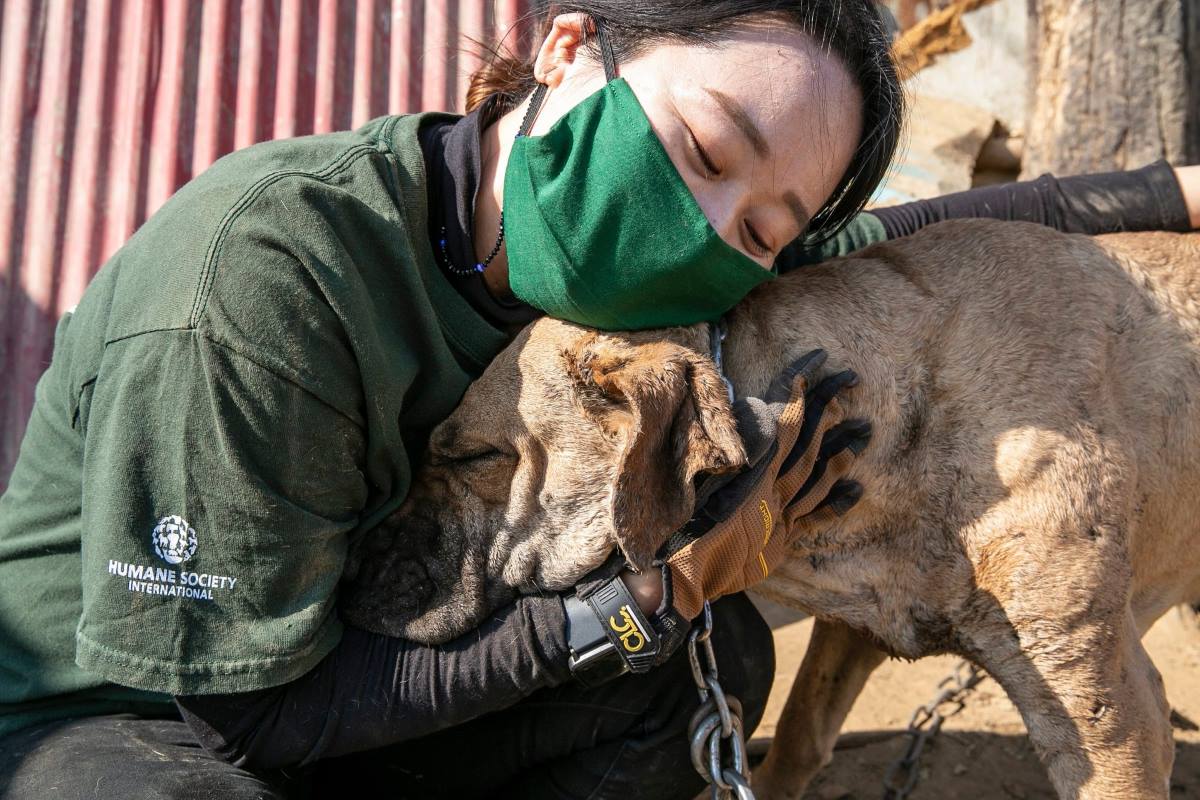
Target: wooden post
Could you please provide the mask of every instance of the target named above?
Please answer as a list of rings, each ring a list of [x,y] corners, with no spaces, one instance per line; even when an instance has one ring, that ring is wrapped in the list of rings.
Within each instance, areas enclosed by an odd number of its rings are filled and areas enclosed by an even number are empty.
[[[1161,157],[1176,165],[1200,162],[1200,0],[1031,0],[1031,105],[1022,177],[1034,177],[1047,171],[1062,175],[1138,167]]]

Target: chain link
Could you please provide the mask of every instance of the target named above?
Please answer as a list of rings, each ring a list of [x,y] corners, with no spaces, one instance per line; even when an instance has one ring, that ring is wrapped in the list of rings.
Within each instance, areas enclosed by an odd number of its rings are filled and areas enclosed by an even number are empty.
[[[711,638],[713,619],[710,604],[706,602],[700,619],[695,623],[688,636],[688,657],[701,705],[689,722],[689,734],[693,767],[710,786],[712,800],[755,800],[750,785],[749,760],[745,743],[740,700],[726,693],[721,685]]]
[[[944,720],[958,713],[965,707],[965,699],[986,676],[982,669],[963,659],[938,685],[938,692],[929,702],[914,711],[904,734],[910,738],[905,753],[890,766],[884,778],[883,800],[904,800],[912,792],[920,778],[920,759],[927,744],[938,735]],[[943,706],[950,706],[949,710],[943,714]]]

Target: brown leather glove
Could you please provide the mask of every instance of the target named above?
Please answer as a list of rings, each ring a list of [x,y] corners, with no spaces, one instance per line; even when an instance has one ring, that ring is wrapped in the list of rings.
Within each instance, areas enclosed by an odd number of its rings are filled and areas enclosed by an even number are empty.
[[[735,406],[752,467],[711,494],[700,512],[681,534],[689,540],[683,545],[675,536],[667,547],[668,594],[671,605],[685,619],[695,619],[706,601],[743,590],[767,577],[786,556],[797,532],[845,512],[861,497],[861,485],[842,479],[870,438],[870,425],[863,421],[842,422],[844,413],[835,395],[858,382],[855,374],[849,370],[817,380],[826,353],[816,349],[797,360],[776,379],[765,398],[739,400]]]

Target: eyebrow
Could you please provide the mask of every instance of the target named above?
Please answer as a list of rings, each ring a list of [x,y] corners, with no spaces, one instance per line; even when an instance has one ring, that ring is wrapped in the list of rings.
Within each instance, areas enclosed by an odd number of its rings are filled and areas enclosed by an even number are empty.
[[[758,156],[765,158],[771,153],[766,138],[745,111],[734,99],[718,90],[706,87],[705,91],[714,99],[731,120],[742,132],[750,142],[753,149]]]

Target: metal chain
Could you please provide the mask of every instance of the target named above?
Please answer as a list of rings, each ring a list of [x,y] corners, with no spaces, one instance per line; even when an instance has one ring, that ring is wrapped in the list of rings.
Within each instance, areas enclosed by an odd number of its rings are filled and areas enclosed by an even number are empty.
[[[688,656],[701,705],[689,723],[692,765],[710,786],[712,800],[755,800],[750,785],[749,763],[744,736],[741,704],[737,698],[725,692],[721,686],[711,638],[713,618],[709,603],[705,602],[702,615],[689,632],[688,643]]]
[[[908,746],[904,754],[889,767],[884,779],[883,800],[904,800],[913,791],[920,777],[919,762],[924,749],[931,739],[937,736],[945,719],[959,713],[965,706],[965,698],[987,676],[982,670],[964,659],[958,663],[949,675],[938,684],[938,692],[934,698],[914,711],[905,733],[909,738]],[[953,706],[948,712],[943,713],[942,706]]]

